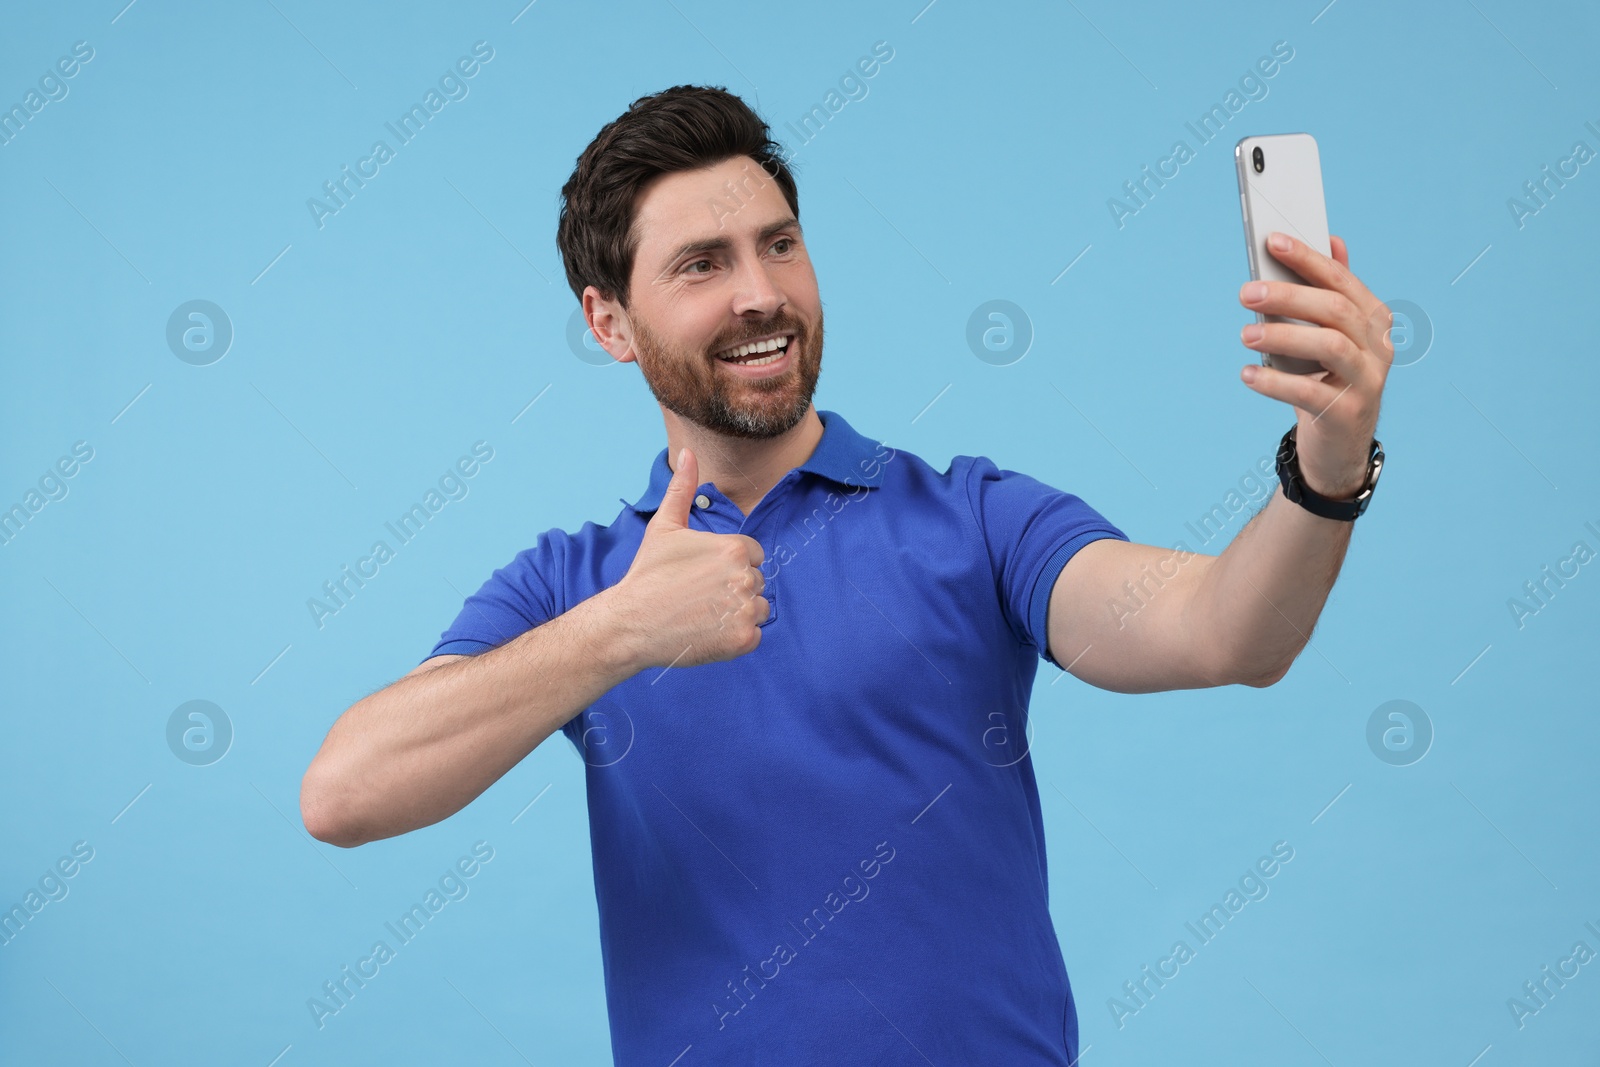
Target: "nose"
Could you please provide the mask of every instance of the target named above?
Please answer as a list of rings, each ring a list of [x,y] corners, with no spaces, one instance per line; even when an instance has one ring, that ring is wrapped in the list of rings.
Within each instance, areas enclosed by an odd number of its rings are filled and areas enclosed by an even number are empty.
[[[785,304],[786,299],[782,291],[778,288],[765,264],[758,257],[754,260],[742,259],[737,271],[733,311],[740,316],[769,317]]]

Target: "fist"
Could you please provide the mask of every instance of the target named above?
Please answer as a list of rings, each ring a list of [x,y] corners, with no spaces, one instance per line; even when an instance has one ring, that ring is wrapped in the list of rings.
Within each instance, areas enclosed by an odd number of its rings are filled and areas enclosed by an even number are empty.
[[[687,527],[698,478],[698,464],[693,452],[685,447],[658,510],[650,521],[631,566],[617,587],[633,623],[643,634],[646,666],[689,666],[733,659],[752,651],[760,644],[760,626],[770,616],[770,605],[763,595],[765,580],[759,569],[765,551],[755,539],[742,534],[716,534]]]

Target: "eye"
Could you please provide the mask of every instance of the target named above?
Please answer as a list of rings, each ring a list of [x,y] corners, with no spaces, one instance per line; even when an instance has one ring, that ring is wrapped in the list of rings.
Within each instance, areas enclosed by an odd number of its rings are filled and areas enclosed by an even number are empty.
[[[773,248],[776,249],[780,245],[787,245],[792,248],[794,241],[791,237],[781,237],[774,243]],[[790,249],[786,248],[779,251],[780,255],[785,253]]]
[[[701,259],[685,265],[683,269],[685,272],[698,273],[706,273],[699,271],[694,271],[693,268],[702,264],[710,265],[710,259]]]

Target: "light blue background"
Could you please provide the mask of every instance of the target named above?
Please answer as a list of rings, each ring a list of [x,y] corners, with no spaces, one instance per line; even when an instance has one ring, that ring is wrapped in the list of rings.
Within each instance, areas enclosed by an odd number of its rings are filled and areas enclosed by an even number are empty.
[[[5,714],[0,903],[9,906],[79,839],[96,855],[0,954],[0,1062],[610,1064],[580,759],[559,736],[445,823],[349,852],[311,841],[298,820],[299,780],[332,720],[422,659],[470,591],[544,529],[612,519],[665,441],[659,411],[634,368],[589,365],[564,340],[574,303],[553,244],[557,193],[583,146],[635,98],[677,83],[723,84],[758,107],[795,154],[809,244],[828,310],[829,343],[817,405],[942,468],[953,454],[982,454],[1084,497],[1139,541],[1171,545],[1273,448],[1292,415],[1239,383],[1245,263],[1230,145],[1245,134],[1309,130],[1320,140],[1330,223],[1375,294],[1424,308],[1436,336],[1425,359],[1392,372],[1379,431],[1390,460],[1316,635],[1278,686],[1122,697],[1040,668],[1032,745],[1049,835],[1053,912],[1079,1006],[1086,1063],[1591,1063],[1600,1033],[1600,962],[1590,964],[1519,1031],[1506,1002],[1600,923],[1595,672],[1600,565],[1589,564],[1519,631],[1506,602],[1583,540],[1598,550],[1595,320],[1600,164],[1591,163],[1519,230],[1505,202],[1600,125],[1599,16],[1584,4],[1162,4],[820,3],[779,12],[701,0],[610,6],[518,1],[412,7],[98,2],[10,7],[0,39],[0,104],[14,103],[79,39],[96,55],[0,154],[1,507],[11,506],[79,439],[95,456],[0,554]],[[480,839],[496,858],[321,1031],[305,1004]],[[305,604],[480,439],[494,461],[320,631]],[[305,204],[480,39],[495,58],[321,230]],[[1296,858],[1144,1008],[1118,1030],[1106,1005],[1279,840]],[[1177,139],[1280,39],[1294,59],[1121,230],[1105,203]],[[991,298],[1023,306],[1037,335],[1026,358],[1004,368],[978,360],[964,341],[968,314]],[[234,723],[232,750],[206,768],[179,762],[164,739],[168,715],[192,698],[216,701]],[[236,329],[230,352],[205,368],[177,360],[164,341],[168,315],[192,298],[219,303]],[[1420,763],[1390,767],[1367,748],[1367,717],[1391,698],[1422,706],[1438,735]],[[882,39],[895,56],[808,145],[787,129]]]

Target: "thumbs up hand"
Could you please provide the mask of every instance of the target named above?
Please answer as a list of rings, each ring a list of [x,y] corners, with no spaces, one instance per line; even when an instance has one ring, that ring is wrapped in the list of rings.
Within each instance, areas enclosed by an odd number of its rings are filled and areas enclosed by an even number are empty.
[[[765,582],[759,568],[765,553],[758,541],[744,534],[718,534],[689,528],[688,523],[698,482],[698,463],[691,449],[681,449],[676,469],[659,507],[651,519],[628,572],[614,588],[619,604],[625,605],[626,623],[643,650],[641,666],[689,666],[733,659],[752,651],[760,644],[760,626],[770,615],[770,605],[762,594]]]

